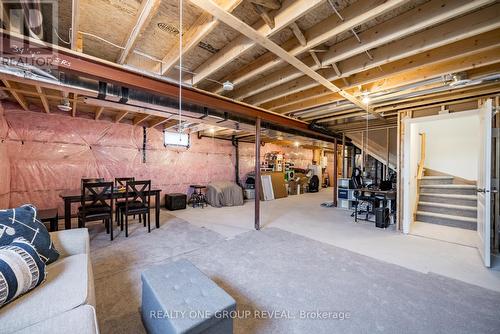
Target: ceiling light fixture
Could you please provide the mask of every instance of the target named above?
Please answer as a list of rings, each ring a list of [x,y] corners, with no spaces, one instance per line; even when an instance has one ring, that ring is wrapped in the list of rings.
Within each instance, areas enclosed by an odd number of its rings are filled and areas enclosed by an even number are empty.
[[[227,81],[222,84],[224,92],[225,91],[232,91],[234,88],[234,84],[232,82],[228,81]]]
[[[369,95],[367,94],[369,93],[363,93],[363,95],[362,102],[367,105],[371,102],[371,99]]]

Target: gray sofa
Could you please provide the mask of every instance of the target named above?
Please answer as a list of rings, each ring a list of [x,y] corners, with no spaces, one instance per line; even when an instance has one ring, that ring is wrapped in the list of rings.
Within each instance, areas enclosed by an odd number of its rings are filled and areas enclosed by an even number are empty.
[[[89,237],[87,229],[80,229],[65,230],[51,233],[52,239],[56,248],[60,253],[60,258],[47,267],[47,279],[43,284],[0,309],[0,333],[36,333],[41,334],[45,333],[56,334],[68,333],[77,334],[81,333],[98,334],[98,329],[95,312],[95,296],[92,270],[89,253]]]

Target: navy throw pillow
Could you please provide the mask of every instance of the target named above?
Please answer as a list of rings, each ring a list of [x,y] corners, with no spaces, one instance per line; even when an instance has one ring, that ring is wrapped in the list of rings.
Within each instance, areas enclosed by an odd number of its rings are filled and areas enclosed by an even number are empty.
[[[8,303],[23,294],[33,289],[44,281],[46,276],[45,268],[45,264],[42,260],[32,244],[25,239],[21,237],[16,239],[9,245],[0,247],[0,307]]]
[[[49,233],[43,223],[36,219],[36,208],[33,206],[28,204],[14,209],[0,210],[0,246],[5,246],[10,244],[15,238],[22,237],[32,243],[45,264],[49,264],[57,260],[60,255],[54,247]]]

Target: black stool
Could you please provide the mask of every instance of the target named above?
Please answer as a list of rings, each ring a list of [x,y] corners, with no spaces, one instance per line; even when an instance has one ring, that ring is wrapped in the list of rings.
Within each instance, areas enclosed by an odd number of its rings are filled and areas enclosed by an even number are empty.
[[[58,220],[59,220],[57,207],[52,209],[38,210],[37,213],[37,219],[41,221],[43,223],[49,223],[49,232],[58,231]]]
[[[204,207],[207,203],[206,197],[202,190],[207,188],[205,187],[207,186],[197,185],[189,185],[191,186],[189,187],[194,189],[189,201],[189,202],[193,207],[194,208],[198,206]]]

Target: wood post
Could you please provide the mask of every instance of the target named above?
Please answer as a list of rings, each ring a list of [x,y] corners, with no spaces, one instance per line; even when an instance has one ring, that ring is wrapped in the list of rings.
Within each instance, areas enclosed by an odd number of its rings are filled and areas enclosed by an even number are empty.
[[[337,208],[338,203],[337,202],[337,196],[338,166],[338,147],[337,138],[335,138],[334,141],[334,150],[333,171],[333,206]]]
[[[389,173],[390,155],[390,130],[388,127],[386,130],[386,169],[385,178],[387,181],[389,177]]]
[[[342,178],[346,178],[346,170],[347,166],[345,159],[346,158],[345,153],[345,133],[342,133]]]
[[[261,120],[259,116],[256,120],[256,128],[255,151],[255,218],[254,222],[256,230],[260,230],[260,194],[261,184],[260,161],[260,157],[261,135]]]

